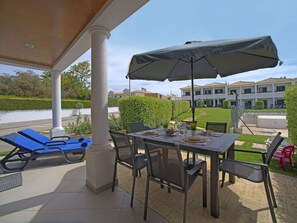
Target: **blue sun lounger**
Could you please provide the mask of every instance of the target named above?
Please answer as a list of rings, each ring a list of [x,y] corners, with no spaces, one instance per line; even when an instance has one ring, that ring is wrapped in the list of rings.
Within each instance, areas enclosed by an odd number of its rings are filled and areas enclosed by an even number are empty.
[[[28,138],[20,134],[16,133],[0,136],[1,140],[15,147],[12,151],[1,160],[0,163],[4,170],[11,172],[15,171],[19,171],[24,169],[30,160],[35,160],[41,156],[50,155],[61,154],[68,163],[73,163],[82,161],[85,155],[85,149],[89,147],[92,144],[89,142],[76,143],[70,144],[48,145],[42,144]]]
[[[50,146],[50,145],[54,145],[69,144],[80,143],[85,142],[90,143],[92,142],[91,138],[83,138],[85,137],[75,138],[72,139],[68,136],[60,136],[49,138],[30,128],[28,128],[17,132],[24,136],[42,144]]]

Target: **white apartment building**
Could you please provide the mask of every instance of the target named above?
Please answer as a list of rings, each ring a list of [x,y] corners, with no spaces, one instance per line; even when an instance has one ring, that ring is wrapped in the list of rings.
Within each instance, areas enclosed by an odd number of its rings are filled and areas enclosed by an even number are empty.
[[[222,106],[224,100],[229,100],[232,106],[236,104],[236,93],[238,97],[238,102],[240,106],[244,106],[246,109],[250,109],[254,107],[257,100],[261,100],[264,101],[264,108],[281,108],[285,106],[284,101],[284,93],[286,88],[297,83],[297,78],[290,78],[282,77],[280,78],[270,78],[256,82],[241,81],[229,84],[230,83],[218,83],[216,82],[204,85],[203,86],[197,85],[194,86],[194,99],[196,106],[198,101],[203,100],[205,104],[209,107],[217,107]],[[185,86],[187,87],[180,88],[181,92],[181,100],[189,100],[191,103],[191,86]]]

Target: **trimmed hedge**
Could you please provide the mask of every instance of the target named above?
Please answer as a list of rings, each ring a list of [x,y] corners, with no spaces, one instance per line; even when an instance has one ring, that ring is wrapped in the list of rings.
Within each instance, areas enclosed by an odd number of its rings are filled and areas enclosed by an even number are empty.
[[[128,129],[129,123],[138,122],[142,121],[144,124],[153,128],[160,127],[171,119],[172,111],[172,106],[171,101],[147,97],[135,96],[131,96],[127,97],[124,97],[119,100],[119,109],[124,129]]]
[[[297,100],[297,85],[292,85],[285,90],[285,102],[287,110],[287,116],[288,128],[288,132],[289,138],[291,143],[295,145],[297,144]]]
[[[264,110],[264,101],[260,100],[257,100],[255,105],[256,109],[262,110],[263,108]]]
[[[226,109],[230,109],[231,105],[230,107],[230,101],[228,100],[223,100],[223,108]]]
[[[183,113],[188,111],[190,107],[190,102],[188,101],[171,101],[172,105],[172,119],[176,118],[179,115]]]
[[[0,103],[1,105],[0,110],[4,111],[25,110],[39,110],[52,109],[52,103],[51,99],[35,99],[29,98],[31,99],[23,98],[14,98],[6,99],[2,98],[4,99],[0,99]],[[86,108],[90,107],[90,101],[86,101],[80,100],[82,101],[76,100],[62,100],[62,108],[65,109],[71,109],[76,108],[76,104],[80,102],[82,103],[84,108]]]
[[[52,100],[50,99],[28,98],[22,98],[14,96],[6,96],[0,95],[0,111],[5,111],[26,110],[41,110],[52,109]],[[62,99],[62,108],[65,109],[72,109],[77,108],[77,103],[80,103],[79,102],[83,104],[83,108],[91,108],[91,101],[87,100],[78,100],[66,99]],[[117,107],[118,105],[118,99],[110,98],[108,98],[108,107]]]
[[[119,98],[108,98],[108,107],[118,107],[118,102]]]
[[[203,100],[199,100],[197,103],[197,106],[200,108],[204,108],[205,106],[205,104]]]

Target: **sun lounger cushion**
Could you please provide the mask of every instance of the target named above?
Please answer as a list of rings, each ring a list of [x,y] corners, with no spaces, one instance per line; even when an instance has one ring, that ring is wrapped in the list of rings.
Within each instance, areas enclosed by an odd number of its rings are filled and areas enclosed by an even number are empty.
[[[17,132],[37,142],[44,144],[50,145],[65,144],[69,144],[85,142],[91,142],[91,138],[86,138],[82,136],[78,138],[75,138],[71,139],[70,137],[66,136],[55,137],[51,138],[51,139],[30,128],[28,128]]]

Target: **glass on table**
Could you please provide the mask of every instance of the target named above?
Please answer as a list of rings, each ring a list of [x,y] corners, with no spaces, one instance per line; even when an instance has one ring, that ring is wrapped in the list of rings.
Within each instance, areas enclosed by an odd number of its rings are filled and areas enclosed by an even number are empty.
[[[181,122],[178,129],[180,135],[184,137],[188,136],[187,135],[187,131],[186,124],[185,122]]]

